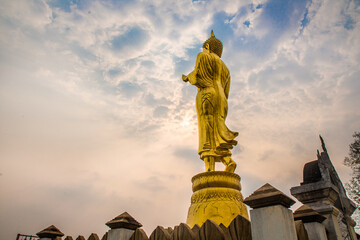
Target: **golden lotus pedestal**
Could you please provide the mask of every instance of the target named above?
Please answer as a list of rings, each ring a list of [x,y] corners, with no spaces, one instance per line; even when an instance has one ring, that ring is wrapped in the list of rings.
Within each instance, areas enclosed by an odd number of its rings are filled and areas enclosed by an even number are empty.
[[[249,220],[247,209],[243,202],[243,197],[241,193],[240,176],[234,173],[222,171],[212,171],[210,172],[206,172],[195,175],[192,179],[192,186],[193,194],[191,198],[191,205],[188,212],[187,223],[191,228],[197,223],[200,227],[208,219],[212,220],[220,225],[221,223],[227,227],[229,226],[231,222],[238,214]]]

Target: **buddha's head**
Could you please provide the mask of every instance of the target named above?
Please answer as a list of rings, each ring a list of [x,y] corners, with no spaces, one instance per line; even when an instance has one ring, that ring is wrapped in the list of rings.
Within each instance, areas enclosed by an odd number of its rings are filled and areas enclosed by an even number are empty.
[[[211,35],[209,39],[208,39],[204,42],[203,47],[205,49],[207,49],[219,56],[221,58],[223,47],[223,46],[220,40],[216,39],[214,34],[212,30],[211,32]]]

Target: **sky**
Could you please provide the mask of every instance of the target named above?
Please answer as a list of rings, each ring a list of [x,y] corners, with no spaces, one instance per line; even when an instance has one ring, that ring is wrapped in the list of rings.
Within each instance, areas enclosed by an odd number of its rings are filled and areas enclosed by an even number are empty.
[[[205,169],[197,153],[198,142],[195,103],[197,88],[182,81],[180,76],[193,70],[196,57],[212,29],[224,46],[222,59],[230,70],[231,78],[227,124],[231,130],[239,132],[238,144],[231,153],[238,166],[235,172],[241,176],[242,194],[246,197],[267,182],[291,197],[289,188],[302,183],[302,170],[305,163],[316,159],[316,150],[321,148],[318,134],[322,135],[333,163],[344,183],[350,179],[351,170],[343,165],[343,158],[347,156],[353,133],[360,130],[360,0],[265,0],[179,1],[157,0],[150,1],[72,0],[0,0],[0,239],[15,239],[17,233],[34,234],[53,224],[67,235],[88,237],[93,231],[101,237],[109,229],[104,223],[126,211],[142,224],[149,235],[156,226],[172,227],[186,221],[191,194],[191,177]],[[220,163],[216,168],[224,170]]]

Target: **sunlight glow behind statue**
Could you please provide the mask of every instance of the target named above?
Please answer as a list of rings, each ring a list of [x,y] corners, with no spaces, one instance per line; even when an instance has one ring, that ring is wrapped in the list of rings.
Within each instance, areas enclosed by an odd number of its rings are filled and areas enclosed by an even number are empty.
[[[237,164],[232,160],[230,151],[238,142],[234,140],[238,133],[230,131],[225,124],[228,109],[228,105],[227,101],[230,87],[230,73],[228,69],[221,59],[221,56],[223,47],[221,42],[216,38],[212,30],[211,35],[209,39],[204,42],[203,47],[203,51],[198,54],[196,59],[195,68],[190,74],[181,76],[184,82],[189,82],[198,88],[198,92],[196,98],[196,107],[198,120],[199,136],[199,146],[198,151],[200,158],[204,161],[206,172],[215,171],[215,162],[221,162],[226,166],[225,171],[230,172],[234,172]]]

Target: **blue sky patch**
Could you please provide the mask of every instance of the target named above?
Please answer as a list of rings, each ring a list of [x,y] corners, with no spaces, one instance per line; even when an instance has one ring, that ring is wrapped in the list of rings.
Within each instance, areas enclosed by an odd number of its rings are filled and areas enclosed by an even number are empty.
[[[73,46],[73,49],[72,47],[73,52],[77,54],[80,58],[80,59],[84,60],[87,59],[85,60],[95,61],[97,60],[97,56],[95,55],[90,51],[80,46]]]
[[[137,95],[141,90],[140,86],[132,82],[126,81],[122,81],[124,82],[120,82],[118,86],[120,91],[122,95],[128,98],[131,98]]]
[[[229,15],[224,12],[220,12],[216,14],[215,14],[213,18],[213,20],[214,24],[212,25],[211,26],[209,30],[209,37],[210,35],[211,28],[214,32],[215,36],[227,36],[227,38],[231,38],[233,35],[233,28],[232,30],[231,25],[228,21],[232,19],[233,17],[233,15]]]
[[[110,69],[108,72],[109,76],[111,77],[115,77],[124,73],[124,71],[122,69],[118,68],[112,68],[114,69]]]
[[[243,24],[249,28],[250,24],[250,21],[248,20],[244,21]]]
[[[308,25],[310,21],[308,17],[308,10],[307,8],[304,14],[304,17],[301,21],[301,27],[304,28]]]
[[[264,3],[263,10],[263,14],[264,20],[271,23],[272,27],[281,32],[285,31],[289,27],[293,26],[294,24],[298,24],[298,22],[304,15],[306,9],[306,5],[309,0],[271,0],[265,4]]]
[[[348,30],[350,30],[354,29],[356,23],[353,18],[349,15],[346,15],[346,21],[344,25],[344,28]]]
[[[70,6],[75,5],[75,4],[79,6],[82,5],[80,0],[51,0],[47,3],[53,8],[57,8],[61,9],[61,10],[66,12],[70,12],[71,10]]]
[[[141,47],[140,45],[145,43],[148,37],[148,35],[146,31],[141,28],[137,26],[131,28],[125,33],[121,35],[115,36],[111,42],[111,45],[114,50],[121,50],[126,47],[132,47],[137,46]]]
[[[310,20],[308,16],[309,11],[308,8],[306,8],[303,18],[300,22],[300,27],[301,27],[300,31],[300,35],[302,33],[304,29],[310,22]]]
[[[203,43],[199,43],[196,47],[187,49],[186,52],[186,56],[188,56],[187,60],[186,60],[183,58],[174,57],[175,68],[174,75],[176,76],[180,76],[179,79],[183,73],[184,74],[188,74],[191,71],[193,70],[197,54],[200,52],[201,52],[201,48]]]

